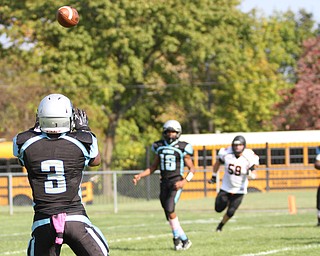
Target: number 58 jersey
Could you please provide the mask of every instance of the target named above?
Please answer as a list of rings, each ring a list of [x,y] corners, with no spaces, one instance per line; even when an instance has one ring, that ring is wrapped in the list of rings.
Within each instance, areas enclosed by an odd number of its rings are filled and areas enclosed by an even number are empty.
[[[176,140],[169,145],[166,140],[160,140],[155,142],[154,142],[152,146],[152,150],[158,155],[160,159],[160,163],[161,179],[166,180],[178,178],[179,181],[183,175],[184,171],[184,158],[187,154],[191,156],[193,155],[193,150],[192,145],[186,142]]]
[[[225,168],[222,183],[221,189],[229,193],[238,194],[247,194],[248,180],[249,170],[253,165],[258,167],[259,163],[259,157],[250,149],[245,149],[240,157],[236,157],[231,147],[225,148],[219,149],[218,155],[221,162],[224,163]]]
[[[81,190],[80,186],[82,180],[84,167],[88,165],[91,159],[95,158],[98,154],[98,149],[97,140],[90,132],[78,132],[66,133],[50,137],[47,134],[30,130],[19,134],[13,140],[13,147],[14,155],[17,156],[21,164],[27,168],[29,182],[32,189],[35,212],[50,215],[57,214],[63,212],[67,213],[84,210],[81,200]]]

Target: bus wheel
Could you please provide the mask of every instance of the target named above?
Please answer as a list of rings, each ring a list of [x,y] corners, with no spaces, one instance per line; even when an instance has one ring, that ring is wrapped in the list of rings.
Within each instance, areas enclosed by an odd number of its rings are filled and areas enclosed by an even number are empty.
[[[248,187],[248,190],[247,188],[248,193],[257,192],[262,192],[260,190],[254,187]]]
[[[18,206],[28,206],[32,205],[32,199],[25,195],[18,195],[13,198],[13,205]]]

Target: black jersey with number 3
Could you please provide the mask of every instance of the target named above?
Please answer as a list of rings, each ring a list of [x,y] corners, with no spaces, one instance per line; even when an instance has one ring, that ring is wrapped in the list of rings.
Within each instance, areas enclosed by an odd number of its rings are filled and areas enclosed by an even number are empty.
[[[15,153],[19,158],[20,162],[26,167],[28,174],[28,178],[33,192],[34,208],[35,212],[50,215],[57,214],[61,212],[71,213],[77,211],[85,211],[81,201],[81,192],[80,185],[82,180],[84,167],[89,163],[90,159],[95,157],[92,153],[92,146],[98,146],[93,143],[95,139],[91,133],[85,132],[68,133],[53,137],[50,137],[43,133],[37,133],[33,131],[29,131],[18,134],[15,140]]]
[[[177,140],[169,144],[164,140],[160,140],[155,142],[154,142],[152,146],[152,150],[159,156],[160,160],[160,164],[161,178],[164,180],[168,179],[172,179],[183,176],[184,168],[184,158],[186,154],[193,156],[193,149],[190,143]]]

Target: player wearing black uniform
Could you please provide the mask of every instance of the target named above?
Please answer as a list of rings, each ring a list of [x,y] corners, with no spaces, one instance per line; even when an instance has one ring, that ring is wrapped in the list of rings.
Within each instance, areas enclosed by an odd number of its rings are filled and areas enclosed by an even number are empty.
[[[81,200],[81,191],[80,187],[84,166],[95,166],[100,164],[100,156],[96,137],[90,131],[86,114],[83,110],[73,109],[70,100],[62,94],[50,94],[41,101],[38,108],[38,123],[34,128],[18,134],[14,139],[14,155],[18,157],[21,164],[27,168],[29,182],[32,189],[34,206],[34,220],[32,228],[32,237],[29,243],[27,254],[31,256],[35,255],[42,256],[48,255],[53,256],[60,255],[61,248],[63,243],[68,244],[76,255],[87,256],[108,255],[109,247],[103,235],[99,229],[91,224]]]
[[[320,183],[317,190],[317,200],[316,204],[317,208],[317,216],[318,224],[316,225],[320,226]],[[320,170],[320,147],[319,145],[316,149],[316,157],[315,161],[314,166],[317,170]]]
[[[152,165],[141,173],[134,176],[133,181],[135,186],[140,179],[153,173],[159,165],[161,174],[160,193],[160,198],[161,204],[173,233],[174,249],[177,250],[188,250],[192,244],[184,232],[181,226],[175,211],[175,206],[181,194],[184,184],[192,179],[195,171],[191,157],[193,154],[193,149],[190,143],[184,142],[178,140],[182,131],[180,123],[175,120],[168,120],[163,127],[163,140],[160,140],[153,143],[152,149],[156,154]],[[183,176],[184,174],[184,168],[185,165],[190,169],[185,179]]]

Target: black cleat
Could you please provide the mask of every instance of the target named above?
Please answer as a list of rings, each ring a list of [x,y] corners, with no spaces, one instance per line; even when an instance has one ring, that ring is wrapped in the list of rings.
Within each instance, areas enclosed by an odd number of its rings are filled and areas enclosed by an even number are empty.
[[[220,223],[219,224],[216,229],[216,232],[222,232],[222,229],[224,224]]]
[[[182,243],[182,248],[183,250],[187,250],[191,247],[192,243],[191,240],[187,239],[185,240],[183,240]]]
[[[174,248],[174,250],[183,250],[183,244],[180,238],[173,238]]]

